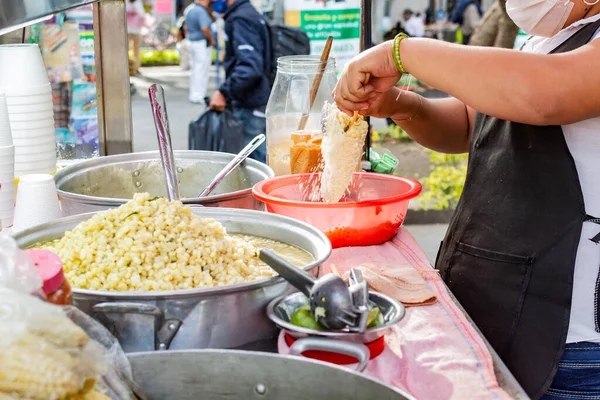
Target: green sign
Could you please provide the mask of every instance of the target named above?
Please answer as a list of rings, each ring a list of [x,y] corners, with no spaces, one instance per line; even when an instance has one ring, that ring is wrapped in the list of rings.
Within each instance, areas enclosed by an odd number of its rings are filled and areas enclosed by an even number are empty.
[[[355,9],[333,10],[309,10],[301,11],[301,29],[305,31],[311,40],[326,40],[328,36],[332,36],[334,40],[350,39],[358,39],[360,36],[360,8]]]

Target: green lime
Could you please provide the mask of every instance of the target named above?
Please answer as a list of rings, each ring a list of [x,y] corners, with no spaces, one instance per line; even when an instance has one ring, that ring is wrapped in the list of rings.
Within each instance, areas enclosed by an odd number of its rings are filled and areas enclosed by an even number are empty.
[[[323,331],[325,330],[315,319],[308,304],[297,309],[292,316],[291,321],[290,319],[291,324],[301,327],[316,330]]]
[[[369,312],[367,323],[367,328],[373,328],[379,326],[383,321],[380,310],[378,307],[373,307]]]

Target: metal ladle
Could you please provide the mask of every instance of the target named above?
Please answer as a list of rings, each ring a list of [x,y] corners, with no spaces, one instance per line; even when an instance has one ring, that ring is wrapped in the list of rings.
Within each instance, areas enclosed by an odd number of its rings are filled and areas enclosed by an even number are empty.
[[[160,154],[166,181],[167,193],[169,201],[179,200],[180,197],[176,172],[176,168],[173,151],[167,112],[164,90],[159,84],[153,84],[148,88],[149,97],[156,129]]]
[[[312,313],[320,324],[329,329],[342,329],[346,327],[355,328],[364,332],[366,325],[362,320],[362,309],[355,309],[353,297],[362,297],[353,295],[344,281],[338,276],[334,274],[328,274],[320,278],[316,279],[305,271],[291,264],[271,250],[261,249],[258,257],[267,264],[283,278],[308,297]],[[366,294],[366,285],[364,289]]]
[[[200,193],[198,197],[203,197],[208,196],[223,179],[224,179],[251,154],[265,141],[266,137],[263,133],[257,136],[234,157],[215,177],[207,187]]]

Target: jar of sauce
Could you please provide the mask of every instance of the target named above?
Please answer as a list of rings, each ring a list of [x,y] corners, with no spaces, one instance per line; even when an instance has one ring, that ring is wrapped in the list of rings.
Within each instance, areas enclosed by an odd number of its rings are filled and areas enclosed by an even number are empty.
[[[62,262],[58,256],[49,250],[37,249],[28,249],[26,251],[30,259],[37,267],[44,284],[42,288],[48,302],[57,305],[72,305],[72,290],[70,285],[64,275]]]

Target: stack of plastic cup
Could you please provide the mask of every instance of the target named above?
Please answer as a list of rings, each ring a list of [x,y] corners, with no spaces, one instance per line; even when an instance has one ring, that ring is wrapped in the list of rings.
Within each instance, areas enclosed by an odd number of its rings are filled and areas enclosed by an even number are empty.
[[[6,99],[4,94],[0,93],[0,221],[3,229],[10,228],[13,224],[14,200],[15,200],[14,191],[14,173],[15,153],[6,104]]]
[[[61,211],[55,183],[53,177],[48,174],[33,174],[21,176],[18,187],[12,232],[19,232],[41,224],[53,221],[61,217]]]
[[[15,149],[15,176],[19,177],[27,174],[52,173],[56,170],[56,148],[53,107],[51,86],[49,82],[46,68],[38,45],[34,44],[0,45],[0,60],[7,60],[0,63],[0,92],[5,93],[9,117]]]

